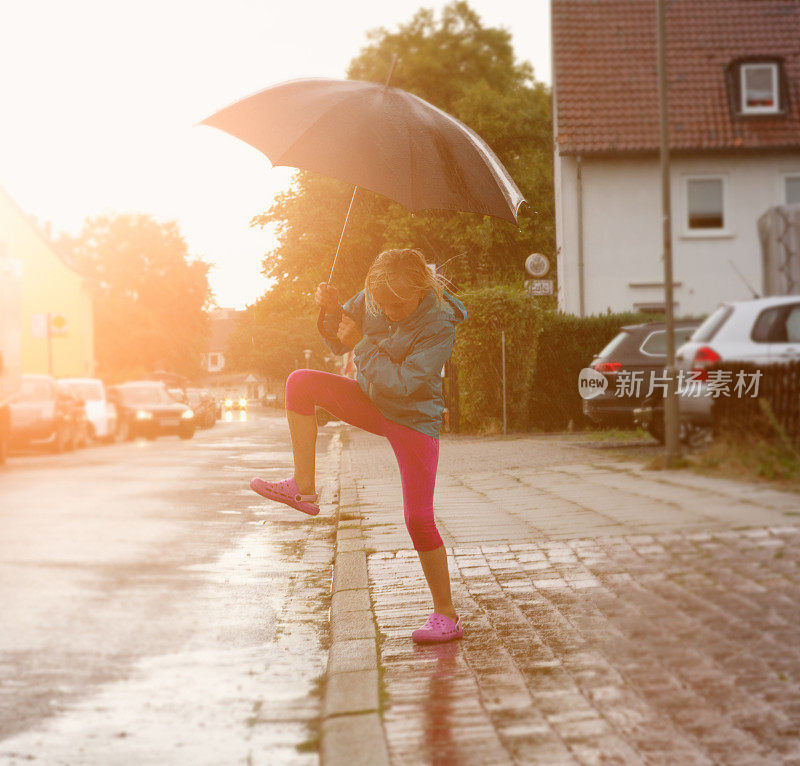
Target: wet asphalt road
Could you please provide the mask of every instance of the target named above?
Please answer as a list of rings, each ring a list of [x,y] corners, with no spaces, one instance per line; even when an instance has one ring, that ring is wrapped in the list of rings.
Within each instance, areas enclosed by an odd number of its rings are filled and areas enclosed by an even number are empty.
[[[325,616],[324,598],[329,576],[330,521],[318,517],[314,521],[257,497],[247,488],[250,476],[284,477],[292,461],[283,413],[252,409],[242,422],[238,414],[185,442],[173,437],[90,448],[58,456],[31,453],[12,457],[0,476],[0,763],[312,763],[317,757],[295,746],[314,735],[309,728],[319,702],[310,694],[325,662],[319,627]],[[319,447],[324,452],[328,437],[323,431]]]

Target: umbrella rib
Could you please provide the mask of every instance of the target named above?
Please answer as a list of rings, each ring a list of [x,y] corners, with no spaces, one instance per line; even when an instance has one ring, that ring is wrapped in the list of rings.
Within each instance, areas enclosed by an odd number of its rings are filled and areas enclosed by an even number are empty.
[[[282,161],[291,150],[296,147],[305,136],[310,131],[331,111],[336,108],[340,108],[344,104],[354,99],[360,95],[360,92],[354,92],[344,99],[330,106],[323,111],[294,139],[290,145],[285,148],[281,154],[273,163],[273,165],[280,165]]]
[[[488,145],[478,134],[465,124],[446,112],[413,94],[409,93],[411,97],[426,106],[434,110],[466,135],[480,156],[481,160],[495,178],[505,180],[516,194],[517,200],[509,198],[505,187],[501,186],[501,192],[514,211],[515,219],[522,203],[526,201],[508,172]]]

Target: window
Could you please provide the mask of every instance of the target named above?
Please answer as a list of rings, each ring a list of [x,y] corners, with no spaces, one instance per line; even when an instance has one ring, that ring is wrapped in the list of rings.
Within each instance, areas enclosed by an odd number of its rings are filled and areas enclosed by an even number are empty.
[[[641,352],[648,355],[666,355],[666,334],[665,330],[659,330],[650,333],[639,348]]]
[[[785,204],[790,205],[800,204],[800,175],[788,175],[784,177],[784,196]]]
[[[767,309],[760,314],[755,323],[751,336],[752,340],[763,343],[793,343],[800,342],[800,304],[788,304]]]
[[[685,227],[687,233],[723,233],[726,229],[725,202],[725,186],[723,177],[695,177],[687,179],[686,190],[686,208]]]
[[[621,331],[601,350],[597,356],[600,357],[611,355],[629,336],[629,331]]]
[[[652,332],[645,340],[640,347],[640,351],[646,355],[661,356],[666,356],[667,352],[667,343],[666,330],[658,330]],[[684,328],[675,327],[674,330],[674,340],[676,349],[688,341],[694,330],[694,327]]]
[[[752,63],[750,64],[742,64],[740,70],[741,110],[742,114],[773,114],[779,112],[779,76],[777,63]]]
[[[779,332],[779,327],[782,316],[785,313],[783,307],[775,307],[763,311],[757,318],[751,333],[751,339],[758,343],[768,343],[775,340]]]
[[[790,310],[785,322],[786,330],[786,340],[790,343],[800,343],[800,306],[793,306]]]
[[[704,343],[710,342],[726,322],[733,312],[733,308],[728,305],[722,305],[706,318],[691,336],[691,341],[695,342]]]

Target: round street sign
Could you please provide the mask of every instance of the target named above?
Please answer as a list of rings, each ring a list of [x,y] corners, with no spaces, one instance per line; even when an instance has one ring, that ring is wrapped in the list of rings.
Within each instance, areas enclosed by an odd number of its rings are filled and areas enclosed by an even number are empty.
[[[62,334],[66,333],[68,324],[66,316],[62,314],[50,314],[50,329],[53,334]]]
[[[547,259],[544,255],[537,253],[533,253],[527,257],[525,264],[525,268],[530,275],[537,278],[544,276],[549,270],[549,263]]]

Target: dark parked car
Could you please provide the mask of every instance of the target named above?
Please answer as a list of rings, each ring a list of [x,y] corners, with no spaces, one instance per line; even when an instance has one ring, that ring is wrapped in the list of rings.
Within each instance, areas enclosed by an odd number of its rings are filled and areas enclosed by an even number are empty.
[[[109,397],[116,405],[118,412],[118,433],[121,440],[142,436],[153,438],[166,434],[176,434],[183,439],[189,439],[194,435],[196,427],[194,412],[189,406],[175,400],[161,381],[131,381],[117,386],[108,387]]]
[[[80,438],[82,404],[60,390],[54,378],[47,375],[26,374],[22,376],[20,396],[10,406],[11,441],[14,446],[44,445],[54,452],[60,452],[72,449]],[[83,420],[84,427],[86,422],[84,415]]]
[[[662,377],[666,363],[666,327],[662,321],[626,326],[593,359],[589,367],[605,376],[608,382],[606,390],[600,395],[583,401],[583,412],[596,423],[606,426],[632,427],[634,423],[634,411],[650,393],[650,380]],[[699,325],[701,321],[677,321],[675,325],[675,349],[682,345]],[[654,421],[650,427],[652,434],[659,439],[658,424]]]
[[[193,410],[195,414],[195,420],[198,426],[202,428],[209,428],[215,425],[217,417],[216,412],[216,404],[213,395],[208,391],[197,388],[186,388],[187,403]]]

